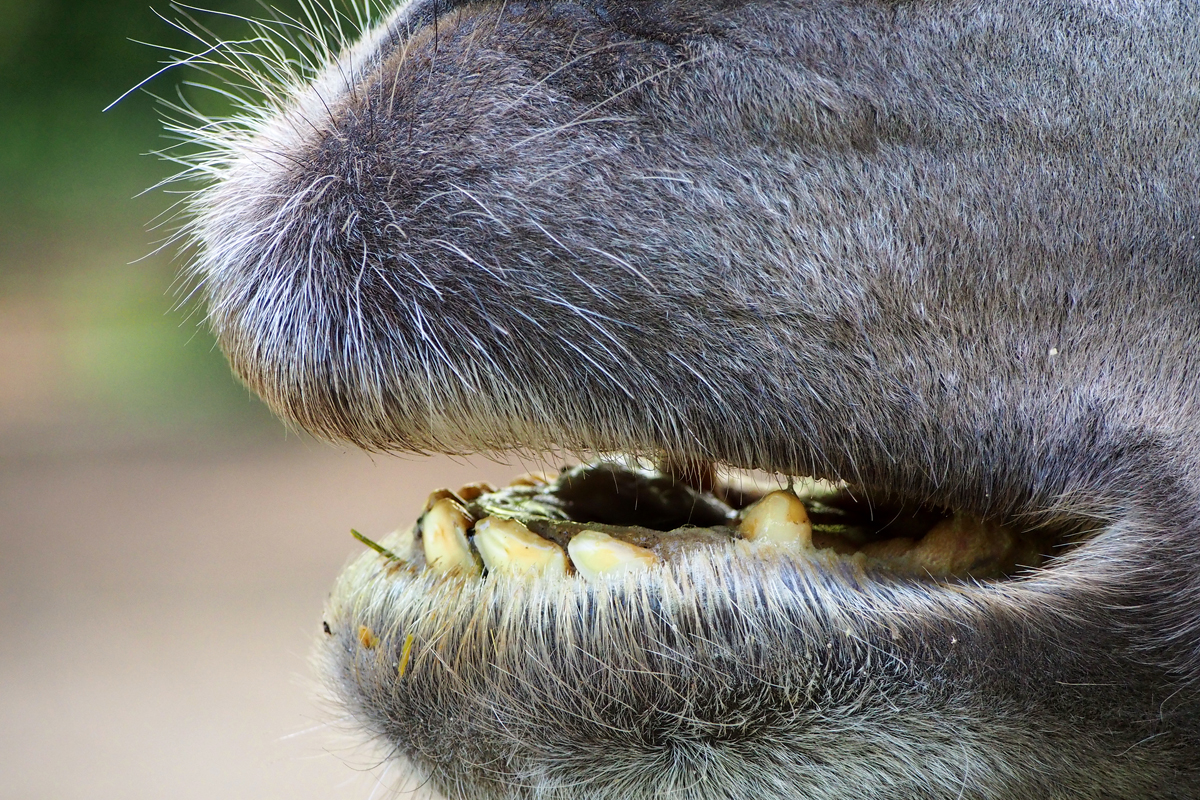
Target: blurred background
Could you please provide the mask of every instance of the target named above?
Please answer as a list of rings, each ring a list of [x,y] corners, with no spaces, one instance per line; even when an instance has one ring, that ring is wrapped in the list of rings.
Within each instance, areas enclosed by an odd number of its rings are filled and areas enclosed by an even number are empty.
[[[170,229],[151,225],[177,197],[148,189],[178,168],[146,153],[166,147],[154,98],[142,90],[101,111],[161,66],[165,48],[198,49],[198,44],[160,18],[192,13],[140,0],[0,0],[0,798],[368,798],[395,779],[338,721],[336,709],[322,704],[307,659],[327,588],[357,546],[347,534],[351,526],[377,538],[410,520],[432,488],[511,473],[505,466],[364,456],[290,433],[234,380],[177,277],[181,260],[173,250],[158,251]],[[153,79],[145,90],[172,99],[178,90],[209,113],[222,113],[218,97],[186,86],[205,77],[182,67]],[[209,14],[196,17],[219,36],[243,36],[247,27],[234,18]],[[260,16],[269,12],[253,2],[204,1],[207,9]],[[280,0],[278,9],[295,14],[295,4]]]

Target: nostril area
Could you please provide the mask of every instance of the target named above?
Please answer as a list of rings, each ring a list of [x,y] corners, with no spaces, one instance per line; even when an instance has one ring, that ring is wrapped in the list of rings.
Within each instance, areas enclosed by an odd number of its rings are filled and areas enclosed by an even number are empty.
[[[403,9],[314,75],[280,87],[280,101],[215,143],[219,154],[214,183],[194,196],[191,232],[199,246],[194,271],[208,298],[212,325],[238,374],[278,412],[312,433],[376,448],[471,448],[479,437],[498,446],[524,438],[565,439],[548,410],[565,402],[559,393],[533,398],[524,389],[531,369],[545,371],[548,385],[619,395],[609,402],[628,402],[629,347],[606,316],[636,292],[625,281],[602,292],[594,287],[613,269],[649,285],[628,241],[621,253],[603,231],[617,229],[622,205],[660,189],[658,183],[624,181],[642,171],[646,137],[654,135],[642,107],[674,56],[671,44],[624,30],[581,3],[420,4]],[[545,335],[544,324],[559,308],[572,310],[552,337]]]
[[[559,164],[593,160],[598,135],[618,125],[637,93],[623,91],[616,76],[642,46],[624,34],[605,29],[577,4],[516,5],[435,2],[421,4],[391,22],[377,50],[358,59],[368,65],[338,64],[350,76],[335,95],[322,90],[322,80],[297,102],[282,126],[291,130],[287,141],[266,141],[249,157],[259,162],[243,170],[259,185],[264,164],[275,177],[268,193],[279,208],[281,238],[272,243],[272,250],[342,262],[390,264],[425,286],[448,258],[454,265],[444,277],[451,280],[482,257],[479,248],[521,224],[522,210],[511,208],[516,181],[533,202],[542,186],[549,192],[555,181],[535,180],[539,173],[557,178]],[[540,23],[554,15],[560,27],[548,29]]]

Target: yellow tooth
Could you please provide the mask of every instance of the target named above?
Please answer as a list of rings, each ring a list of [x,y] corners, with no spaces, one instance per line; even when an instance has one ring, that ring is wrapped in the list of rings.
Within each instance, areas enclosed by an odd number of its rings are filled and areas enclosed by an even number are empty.
[[[512,479],[509,484],[509,487],[539,487],[552,481],[555,477],[545,472],[528,472],[520,475]]]
[[[568,544],[568,552],[577,571],[589,580],[598,580],[605,576],[618,575],[647,568],[657,563],[658,558],[651,550],[627,543],[602,532],[591,530],[585,530],[574,536]]]
[[[446,573],[453,571],[476,576],[481,570],[477,560],[471,553],[466,534],[471,521],[456,501],[449,496],[433,500],[422,521],[422,540],[427,563],[431,568]]]
[[[473,501],[484,494],[492,493],[496,491],[495,487],[485,481],[480,481],[467,484],[461,487],[456,494],[459,498],[468,503]]]
[[[456,499],[456,495],[448,489],[444,488],[433,491],[429,496],[421,512],[423,516],[440,500],[448,498],[452,499]]]
[[[528,573],[563,576],[567,573],[565,552],[556,544],[534,533],[519,521],[493,516],[489,516],[476,523],[474,543],[490,572],[514,574]]]
[[[812,526],[803,503],[791,491],[773,491],[745,509],[738,530],[743,539],[752,541],[788,545],[801,549],[812,549]]]

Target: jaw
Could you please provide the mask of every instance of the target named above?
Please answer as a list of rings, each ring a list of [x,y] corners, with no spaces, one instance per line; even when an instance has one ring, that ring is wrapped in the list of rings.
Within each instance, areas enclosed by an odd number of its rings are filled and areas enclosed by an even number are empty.
[[[330,686],[353,718],[447,797],[627,798],[740,796],[838,798],[859,795],[863,785],[931,797],[956,797],[968,778],[981,797],[1008,797],[1061,782],[1102,789],[1097,776],[1120,783],[1131,770],[1151,775],[1158,767],[1138,755],[1097,772],[1102,740],[1156,727],[1150,720],[1117,719],[1111,711],[1145,702],[1144,668],[1110,655],[1128,649],[1128,640],[1076,618],[1081,607],[1111,602],[1129,557],[1111,531],[1097,532],[1046,569],[981,583],[964,574],[918,577],[897,561],[853,552],[830,536],[754,538],[756,513],[785,491],[740,493],[727,524],[654,531],[625,518],[616,523],[565,517],[590,490],[605,510],[622,505],[616,483],[640,493],[642,521],[664,518],[655,492],[666,475],[613,462],[602,462],[482,495],[478,485],[434,493],[417,523],[373,545],[343,573],[330,596],[318,655]],[[545,545],[564,541],[566,564],[498,552],[482,542],[502,518]],[[621,545],[653,556],[599,569],[573,542],[600,528]],[[461,559],[446,556],[444,508],[463,509],[467,551]],[[677,484],[675,503],[691,509],[729,494]],[[605,480],[588,485],[588,471],[600,472]],[[823,508],[801,489],[807,508]]]
[[[975,685],[945,682],[930,663],[953,661],[991,638],[978,625],[983,612],[969,599],[865,581],[851,571],[774,554],[725,551],[691,555],[636,578],[590,586],[581,581],[538,582],[509,578],[473,581],[391,571],[368,555],[341,578],[327,613],[332,633],[321,646],[327,670],[354,716],[452,797],[637,797],[667,791],[703,798],[744,791],[765,797],[842,797],[864,782],[893,782],[917,765],[948,778],[933,796],[950,795],[953,764],[983,765],[1016,757],[1039,763],[1018,730],[1031,720],[1024,714],[1011,730],[985,710],[993,688],[983,675]],[[924,777],[906,786],[909,791],[929,790]]]

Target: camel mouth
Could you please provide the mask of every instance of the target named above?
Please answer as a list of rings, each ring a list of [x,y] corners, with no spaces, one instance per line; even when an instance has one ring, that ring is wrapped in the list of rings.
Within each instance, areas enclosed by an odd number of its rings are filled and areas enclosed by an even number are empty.
[[[1016,608],[1020,582],[1054,569],[1046,560],[1080,540],[1052,535],[1050,529],[916,504],[873,502],[866,491],[846,484],[812,479],[757,483],[709,466],[680,468],[627,459],[604,459],[563,469],[558,475],[525,475],[500,488],[481,483],[433,492],[414,523],[376,542],[345,568],[328,598],[317,653],[335,703],[392,754],[450,796],[501,796],[526,778],[530,763],[552,763],[573,781],[598,751],[624,753],[639,770],[665,742],[699,740],[746,758],[783,731],[825,724],[829,688],[875,698],[871,664],[909,664],[912,652],[959,652],[984,624],[989,610]]]
[[[822,563],[840,562],[871,575],[935,582],[1006,580],[1034,572],[1073,543],[1075,537],[1045,526],[1030,528],[944,508],[905,502],[872,502],[866,492],[846,484],[811,478],[789,479],[777,488],[707,464],[680,469],[627,458],[609,458],[562,469],[558,475],[525,474],[501,489],[482,483],[432,493],[415,524],[380,544],[358,537],[389,560],[419,572],[482,579],[503,574],[534,579],[582,579],[594,584],[678,560],[690,552],[728,548],[781,554]]]

